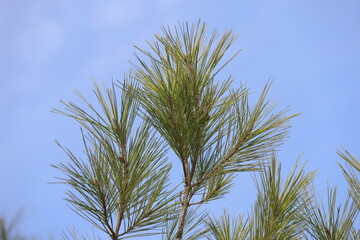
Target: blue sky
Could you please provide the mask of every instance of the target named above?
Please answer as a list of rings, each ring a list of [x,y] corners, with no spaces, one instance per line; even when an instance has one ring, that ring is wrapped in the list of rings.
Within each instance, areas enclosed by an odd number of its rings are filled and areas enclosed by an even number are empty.
[[[324,195],[327,185],[339,185],[340,200],[344,198],[347,186],[336,163],[341,160],[335,153],[340,145],[359,157],[360,115],[360,2],[356,0],[332,1],[313,0],[233,1],[190,0],[116,1],[55,1],[49,0],[35,1],[0,0],[0,108],[1,112],[0,125],[0,191],[1,195],[0,214],[11,217],[20,209],[25,209],[21,227],[25,233],[42,237],[55,236],[74,224],[80,231],[89,229],[86,222],[69,210],[62,199],[65,186],[49,184],[59,173],[49,165],[67,160],[65,154],[54,144],[54,138],[77,152],[81,152],[81,141],[78,126],[69,119],[50,113],[50,108],[60,108],[59,99],[79,101],[72,90],[78,89],[92,100],[91,89],[93,79],[109,84],[112,79],[121,80],[123,75],[130,67],[128,60],[133,59],[134,45],[146,48],[145,40],[154,40],[153,34],[160,32],[160,26],[167,25],[172,26],[183,21],[195,22],[200,18],[208,23],[208,29],[231,29],[240,35],[233,50],[244,49],[224,71],[224,75],[231,74],[235,77],[234,87],[244,81],[257,95],[270,77],[274,81],[268,98],[279,102],[281,107],[291,106],[293,113],[303,113],[292,121],[291,138],[281,148],[280,159],[284,166],[284,171],[288,172],[298,156],[303,153],[303,159],[308,161],[307,170],[319,169],[319,175],[315,183],[319,193]],[[244,213],[250,209],[255,192],[250,175],[242,174],[236,181],[236,186],[230,195],[208,207],[217,215],[226,206],[233,214]]]

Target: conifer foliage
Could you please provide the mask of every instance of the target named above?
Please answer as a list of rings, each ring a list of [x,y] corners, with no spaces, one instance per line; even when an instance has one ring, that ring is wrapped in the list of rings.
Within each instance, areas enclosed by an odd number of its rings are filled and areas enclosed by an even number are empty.
[[[221,34],[215,30],[208,34],[206,24],[200,21],[196,24],[183,23],[173,28],[163,26],[161,34],[155,35],[156,40],[145,49],[137,48],[136,60],[132,64],[132,71],[124,80],[112,84],[110,88],[100,88],[96,83],[93,90],[98,103],[91,103],[78,92],[85,106],[63,101],[64,109],[53,111],[74,119],[81,125],[85,156],[78,157],[69,149],[59,144],[67,154],[69,161],[53,165],[63,173],[59,180],[67,185],[66,200],[74,211],[94,226],[104,232],[113,240],[160,234],[163,239],[301,239],[306,228],[312,224],[311,219],[317,215],[313,213],[306,222],[303,217],[306,209],[312,209],[311,183],[316,172],[305,173],[303,168],[293,171],[283,183],[280,179],[280,165],[274,153],[287,137],[290,119],[297,115],[288,115],[288,109],[276,111],[276,105],[266,99],[270,84],[265,86],[257,101],[251,105],[249,98],[249,89],[242,85],[238,88],[233,88],[232,76],[224,78],[221,71],[240,51],[231,55],[227,54],[237,37],[230,30]],[[234,220],[226,213],[222,219],[209,218],[204,204],[223,197],[230,191],[236,173],[259,171],[258,198],[253,210],[247,218],[242,216]],[[181,167],[179,171],[181,182],[169,182],[170,167],[178,161]],[[348,173],[343,166],[345,175],[352,187],[352,197],[356,198],[357,185],[353,172]],[[354,160],[347,155],[348,165],[356,167]],[[77,238],[75,234],[68,234],[66,238]]]

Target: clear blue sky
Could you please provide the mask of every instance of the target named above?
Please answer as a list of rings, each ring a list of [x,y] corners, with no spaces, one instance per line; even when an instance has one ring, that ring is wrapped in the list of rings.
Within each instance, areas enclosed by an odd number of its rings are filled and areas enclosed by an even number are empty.
[[[175,25],[179,21],[195,22],[200,18],[208,23],[208,27],[223,30],[231,28],[240,35],[235,47],[244,49],[240,55],[226,68],[225,73],[235,75],[235,85],[243,81],[257,94],[271,76],[274,80],[269,98],[280,102],[280,107],[290,106],[293,113],[301,112],[301,116],[292,121],[291,137],[281,149],[280,158],[287,173],[299,154],[304,153],[303,159],[308,161],[308,170],[319,169],[316,186],[321,194],[325,193],[326,186],[336,184],[343,200],[347,186],[336,163],[341,160],[335,153],[340,144],[356,155],[360,156],[359,138],[360,134],[360,2],[356,0],[333,1],[329,0],[259,1],[164,0],[100,1],[55,1],[51,0],[35,1],[0,0],[0,6],[0,177],[0,213],[10,217],[20,209],[26,209],[21,226],[25,233],[42,237],[51,235],[56,236],[63,230],[74,225],[81,231],[88,228],[86,222],[69,210],[62,199],[65,186],[49,184],[59,173],[49,165],[67,160],[65,155],[54,143],[55,138],[79,153],[82,148],[78,126],[69,119],[50,113],[50,108],[60,108],[59,99],[78,101],[72,90],[78,89],[91,99],[92,78],[109,83],[113,78],[120,80],[130,66],[128,60],[133,59],[134,45],[146,47],[145,40],[154,40],[153,33],[158,33],[162,25]],[[236,186],[227,198],[208,206],[217,214],[227,206],[232,214],[243,213],[249,210],[255,193],[251,177],[245,174],[237,179]]]

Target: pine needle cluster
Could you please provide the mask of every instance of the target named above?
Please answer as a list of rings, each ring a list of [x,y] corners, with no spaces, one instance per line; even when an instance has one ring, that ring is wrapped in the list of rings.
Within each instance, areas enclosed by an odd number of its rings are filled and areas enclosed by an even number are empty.
[[[136,60],[132,63],[132,70],[123,81],[115,82],[108,88],[102,88],[95,84],[94,91],[97,101],[96,106],[78,93],[86,107],[70,102],[62,102],[65,110],[53,110],[80,123],[85,155],[78,157],[69,149],[59,144],[68,156],[69,162],[53,165],[64,174],[58,179],[68,187],[65,199],[76,213],[114,240],[160,234],[163,239],[217,239],[221,240],[234,239],[264,240],[281,239],[303,239],[310,235],[314,239],[358,239],[353,224],[359,210],[359,162],[345,151],[338,154],[348,163],[341,166],[351,188],[348,200],[342,210],[336,211],[336,190],[329,190],[329,213],[325,214],[324,208],[314,206],[315,195],[311,186],[316,172],[305,173],[304,167],[299,167],[299,162],[284,181],[281,176],[281,166],[274,152],[288,137],[289,121],[298,114],[289,114],[289,109],[277,110],[276,105],[266,99],[271,84],[266,85],[255,103],[250,103],[250,90],[243,85],[234,89],[232,76],[222,79],[220,72],[240,51],[228,57],[227,53],[237,38],[230,30],[221,34],[216,30],[207,35],[207,25],[200,21],[196,24],[180,24],[174,28],[164,27],[153,43],[148,42],[148,50],[137,48]],[[232,218],[226,211],[221,219],[209,217],[204,205],[225,196],[233,185],[235,176],[242,172],[257,172],[256,183],[258,194],[254,207],[247,217]],[[180,162],[182,182],[170,183],[170,169],[175,161]],[[63,238],[85,239],[72,232]]]

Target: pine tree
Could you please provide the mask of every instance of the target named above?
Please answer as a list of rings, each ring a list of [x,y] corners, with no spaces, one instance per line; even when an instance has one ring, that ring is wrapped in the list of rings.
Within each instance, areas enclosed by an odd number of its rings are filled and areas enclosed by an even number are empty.
[[[229,76],[223,80],[219,73],[240,51],[230,56],[226,54],[236,40],[236,36],[230,30],[221,34],[215,30],[208,34],[206,24],[200,21],[196,24],[183,23],[173,28],[163,26],[161,34],[155,35],[156,41],[148,44],[148,50],[139,48],[132,69],[123,81],[115,82],[108,88],[101,88],[94,83],[94,92],[98,103],[91,103],[78,92],[86,107],[70,102],[63,102],[65,110],[53,110],[77,121],[81,126],[81,133],[84,146],[84,157],[78,157],[69,149],[59,144],[67,154],[70,162],[53,165],[65,175],[59,179],[68,186],[66,200],[75,212],[106,234],[113,240],[161,234],[163,239],[249,239],[253,240],[268,239],[302,239],[310,235],[316,239],[342,239],[316,237],[316,230],[321,227],[323,209],[313,205],[314,194],[311,185],[316,172],[305,173],[304,168],[295,168],[285,180],[281,180],[280,165],[274,153],[287,137],[290,119],[296,116],[288,113],[289,109],[275,111],[276,105],[265,99],[271,84],[265,86],[257,101],[251,105],[249,99],[250,89],[241,84],[239,88],[233,88],[233,78]],[[257,183],[258,197],[252,211],[248,217],[241,216],[232,220],[228,213],[219,219],[209,217],[203,205],[223,197],[230,191],[235,175],[241,172],[260,172]],[[346,217],[350,219],[345,227],[349,237],[357,235],[352,223],[360,209],[353,204],[349,209],[345,206]],[[354,173],[341,166],[351,187],[351,196],[358,204],[358,180]],[[180,162],[182,182],[169,182],[170,169],[175,161]],[[335,216],[335,203],[336,189],[329,193],[330,216]],[[339,153],[347,162],[357,170],[358,164],[350,155]],[[73,233],[65,235],[66,239],[89,239]]]

